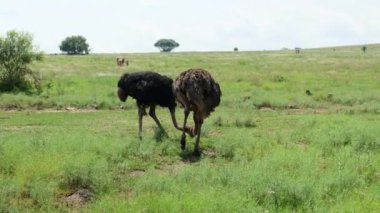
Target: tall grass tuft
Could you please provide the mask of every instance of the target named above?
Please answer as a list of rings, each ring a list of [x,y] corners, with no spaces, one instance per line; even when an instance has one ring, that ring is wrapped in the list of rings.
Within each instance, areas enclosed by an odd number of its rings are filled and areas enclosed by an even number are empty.
[[[95,193],[99,194],[108,190],[110,186],[110,174],[108,170],[108,164],[103,160],[97,160],[93,156],[90,155],[86,156],[78,156],[77,158],[73,158],[72,161],[68,161],[64,166],[63,164],[62,180],[60,184],[61,188],[67,188],[71,190],[75,190],[83,188],[89,189]]]

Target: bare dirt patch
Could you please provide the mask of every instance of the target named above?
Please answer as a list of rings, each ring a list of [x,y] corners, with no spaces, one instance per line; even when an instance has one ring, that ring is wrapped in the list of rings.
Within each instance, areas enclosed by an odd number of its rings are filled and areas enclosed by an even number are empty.
[[[161,174],[175,174],[185,166],[185,163],[181,161],[176,161],[170,164],[162,164],[156,167],[157,171]]]
[[[98,110],[94,108],[79,108],[71,107],[67,107],[63,109],[52,109],[38,110],[38,112],[52,112],[50,113],[59,112],[71,112],[76,113],[76,112],[80,113],[85,112],[83,113],[88,112],[95,112]]]
[[[141,169],[135,169],[129,172],[129,176],[134,177],[139,177],[145,174],[145,170]]]
[[[217,154],[217,152],[215,150],[211,149],[204,149],[206,150],[202,150],[202,155],[206,156],[210,158],[216,158]]]
[[[75,208],[79,208],[91,200],[92,196],[92,194],[90,190],[88,189],[79,189],[73,193],[70,194],[63,199],[66,204],[71,207]]]
[[[47,108],[45,109],[33,109],[33,108],[25,110],[19,109],[0,109],[0,112],[25,112],[29,113],[33,112],[50,113],[71,112],[75,113],[76,112],[80,113],[83,112],[95,112],[99,111],[94,107],[90,108],[80,108],[70,107],[66,107],[62,109]],[[2,118],[4,119],[8,119],[11,117],[2,116],[0,119]]]
[[[219,137],[223,135],[223,132],[221,130],[213,129],[209,131],[208,136],[211,137]]]

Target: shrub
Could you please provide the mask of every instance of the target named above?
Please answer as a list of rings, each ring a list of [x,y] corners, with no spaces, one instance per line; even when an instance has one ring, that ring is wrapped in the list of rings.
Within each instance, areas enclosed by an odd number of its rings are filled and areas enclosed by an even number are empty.
[[[32,71],[28,65],[34,61],[38,61],[42,60],[42,53],[35,50],[32,43],[32,36],[28,33],[12,31],[9,31],[5,38],[0,37],[0,91],[11,91],[15,90],[24,91],[28,91],[34,87],[36,89],[40,92],[41,88],[40,79],[36,72]]]

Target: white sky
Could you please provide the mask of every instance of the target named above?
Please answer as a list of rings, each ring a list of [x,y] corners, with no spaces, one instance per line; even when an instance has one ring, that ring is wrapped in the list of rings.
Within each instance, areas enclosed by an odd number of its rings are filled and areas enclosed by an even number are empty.
[[[280,49],[284,47],[293,48],[297,46],[304,48],[354,44],[380,43],[380,0],[374,0],[54,0],[0,0],[0,35],[5,36],[6,32],[13,29],[28,32],[34,35],[34,43],[43,51],[49,53],[58,53],[60,42],[70,35],[81,35],[86,37],[92,51],[96,53],[127,52],[155,52],[159,51],[152,45],[160,38],[171,38],[177,41],[180,45],[175,51],[231,51],[235,46],[242,50],[259,50]]]

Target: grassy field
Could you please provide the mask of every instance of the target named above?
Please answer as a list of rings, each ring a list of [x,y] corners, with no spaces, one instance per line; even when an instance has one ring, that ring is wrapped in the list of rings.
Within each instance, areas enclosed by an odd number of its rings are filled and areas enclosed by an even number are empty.
[[[63,211],[98,212],[337,212],[379,212],[380,203],[380,45],[369,45],[366,53],[361,53],[360,46],[303,50],[298,55],[291,51],[227,52],[194,53],[98,54],[82,56],[47,55],[44,61],[33,65],[33,69],[40,72],[45,87],[42,94],[0,94],[0,212]],[[194,145],[194,138],[188,137],[188,150],[181,153],[179,142],[181,133],[173,129],[168,109],[158,109],[157,114],[168,133],[168,138],[160,134],[151,118],[144,117],[143,140],[138,139],[137,109],[133,100],[128,98],[126,105],[116,98],[116,85],[121,73],[142,70],[152,70],[174,78],[183,70],[199,67],[206,68],[220,83],[223,95],[221,104],[205,122],[200,144],[204,155],[199,159],[194,159],[190,154]],[[116,67],[116,59],[119,55],[130,59],[130,67]],[[182,108],[177,108],[177,118],[182,124],[183,114]]]

